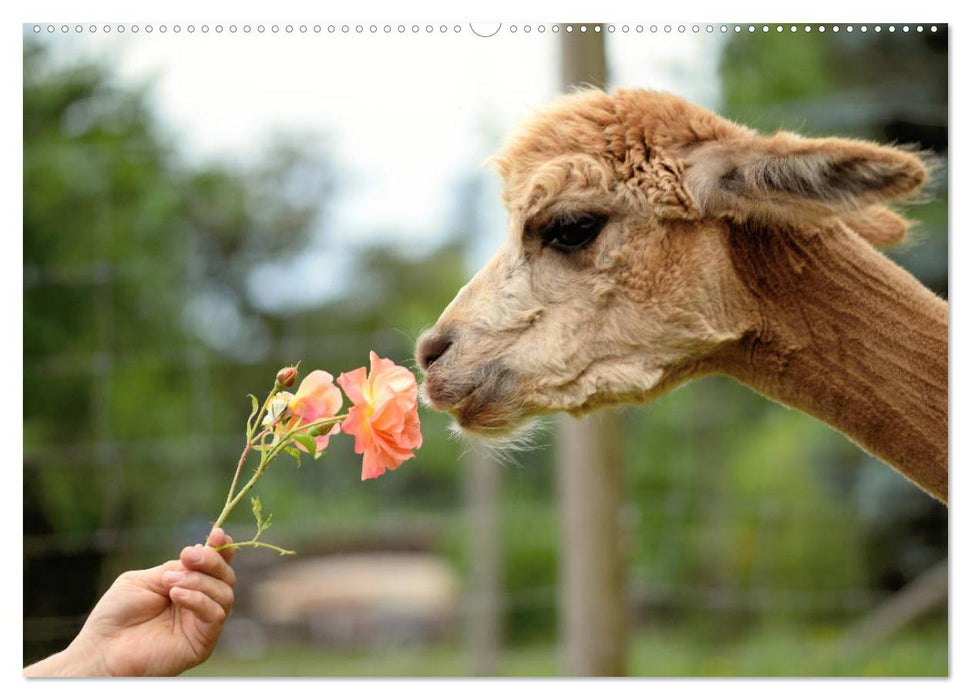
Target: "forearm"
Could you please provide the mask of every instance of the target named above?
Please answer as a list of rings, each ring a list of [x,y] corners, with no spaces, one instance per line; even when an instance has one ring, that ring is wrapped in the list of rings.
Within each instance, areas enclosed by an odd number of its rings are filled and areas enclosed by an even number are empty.
[[[75,639],[67,648],[27,667],[23,671],[24,677],[83,677],[104,676],[108,675],[100,652],[94,647],[79,640]]]

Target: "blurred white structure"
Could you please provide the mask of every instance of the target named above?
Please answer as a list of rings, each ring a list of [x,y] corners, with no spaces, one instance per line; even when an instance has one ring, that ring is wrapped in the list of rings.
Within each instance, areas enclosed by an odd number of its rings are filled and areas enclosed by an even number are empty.
[[[459,610],[459,580],[442,558],[426,553],[375,552],[334,555],[300,559],[271,569],[268,577],[254,586],[253,609],[255,618],[266,625],[308,635],[314,641],[346,645],[381,645],[430,641],[444,637],[452,632]]]

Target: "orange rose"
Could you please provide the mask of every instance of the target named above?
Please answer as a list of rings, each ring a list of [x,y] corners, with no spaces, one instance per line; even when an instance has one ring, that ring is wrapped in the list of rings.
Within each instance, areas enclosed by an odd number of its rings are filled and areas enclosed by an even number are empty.
[[[344,432],[355,436],[355,452],[363,455],[362,480],[379,477],[387,469],[395,469],[414,455],[413,450],[420,448],[422,443],[417,406],[417,383],[411,372],[387,359],[381,359],[372,351],[370,355],[370,376],[363,367],[337,377],[337,382],[354,405],[340,427]]]

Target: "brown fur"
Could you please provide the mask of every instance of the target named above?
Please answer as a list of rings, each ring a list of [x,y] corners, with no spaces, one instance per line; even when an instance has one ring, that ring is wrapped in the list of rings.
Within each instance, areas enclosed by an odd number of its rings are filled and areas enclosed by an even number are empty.
[[[947,499],[947,306],[872,246],[890,246],[902,238],[908,224],[882,204],[912,194],[926,179],[925,165],[913,153],[853,139],[807,139],[785,132],[764,136],[666,93],[619,89],[614,95],[590,90],[563,98],[532,118],[496,159],[505,183],[503,197],[509,212],[509,241],[460,293],[418,345],[418,359],[426,373],[422,392],[433,406],[452,412],[464,429],[492,434],[508,431],[532,415],[562,410],[580,414],[602,406],[649,400],[687,380],[714,372],[731,375],[769,396],[825,420],[940,499]],[[585,213],[607,218],[605,227],[591,243],[569,253],[549,246],[544,237],[552,224]]]

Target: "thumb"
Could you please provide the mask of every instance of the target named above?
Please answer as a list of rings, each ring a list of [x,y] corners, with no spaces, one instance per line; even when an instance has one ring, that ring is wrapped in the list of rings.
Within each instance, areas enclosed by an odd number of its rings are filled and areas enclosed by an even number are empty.
[[[181,562],[177,560],[171,560],[150,569],[128,571],[119,577],[116,583],[129,583],[149,590],[160,595],[167,596],[170,586],[163,578],[163,574],[172,571],[184,571],[185,569]]]

